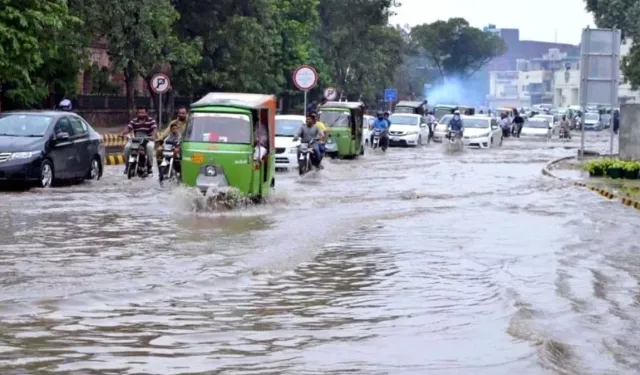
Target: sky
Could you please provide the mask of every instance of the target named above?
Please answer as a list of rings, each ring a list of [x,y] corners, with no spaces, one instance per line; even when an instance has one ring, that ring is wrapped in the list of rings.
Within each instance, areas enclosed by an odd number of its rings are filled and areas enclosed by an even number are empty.
[[[520,28],[520,40],[529,40],[576,44],[580,43],[582,29],[589,25],[594,28],[593,16],[586,12],[584,0],[448,0],[399,0],[403,4],[394,11],[398,14],[391,19],[392,24],[408,25],[412,26],[456,17],[465,18],[472,26],[481,28],[489,24],[495,24],[497,28]]]

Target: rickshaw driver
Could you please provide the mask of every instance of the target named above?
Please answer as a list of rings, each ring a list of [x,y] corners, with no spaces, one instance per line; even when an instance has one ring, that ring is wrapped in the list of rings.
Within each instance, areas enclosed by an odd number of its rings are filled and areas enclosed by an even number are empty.
[[[268,152],[268,148],[269,138],[268,133],[267,126],[258,120],[255,125],[255,137],[254,160],[260,160],[266,156]]]
[[[319,128],[314,122],[313,118],[310,113],[306,117],[306,124],[301,125],[301,126],[296,134],[293,139],[294,142],[300,139],[302,143],[308,143],[313,150],[313,154],[311,158],[312,164],[318,169],[320,169],[320,164],[322,159],[322,155],[320,151],[320,147],[318,141],[322,134]],[[300,155],[298,148],[298,159]]]

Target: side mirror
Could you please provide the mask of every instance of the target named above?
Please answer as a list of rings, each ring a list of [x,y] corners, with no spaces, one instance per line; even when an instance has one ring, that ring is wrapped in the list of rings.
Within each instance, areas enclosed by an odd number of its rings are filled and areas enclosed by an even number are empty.
[[[65,141],[69,139],[70,138],[70,134],[66,132],[58,132],[60,133],[56,133],[56,141]]]

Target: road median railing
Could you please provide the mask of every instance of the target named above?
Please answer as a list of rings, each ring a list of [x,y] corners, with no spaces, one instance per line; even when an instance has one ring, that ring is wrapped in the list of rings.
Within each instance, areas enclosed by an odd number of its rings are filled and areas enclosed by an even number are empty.
[[[634,209],[640,210],[640,202],[630,198],[622,196],[619,196],[606,189],[580,181],[573,181],[569,179],[559,177],[551,172],[553,166],[563,161],[575,159],[575,157],[566,157],[554,160],[548,163],[542,170],[542,174],[550,177],[554,179],[573,184],[575,186],[586,188],[596,193],[609,200],[616,200],[626,206],[636,208]]]

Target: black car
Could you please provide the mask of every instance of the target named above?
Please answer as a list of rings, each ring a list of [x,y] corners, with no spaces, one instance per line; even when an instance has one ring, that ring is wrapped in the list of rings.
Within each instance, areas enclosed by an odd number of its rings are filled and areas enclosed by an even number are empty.
[[[101,136],[81,117],[71,112],[51,111],[25,111],[23,112],[8,112],[0,113],[0,183],[27,183],[42,187],[49,187],[57,181],[66,180],[98,179],[102,176],[105,157],[105,148]]]

